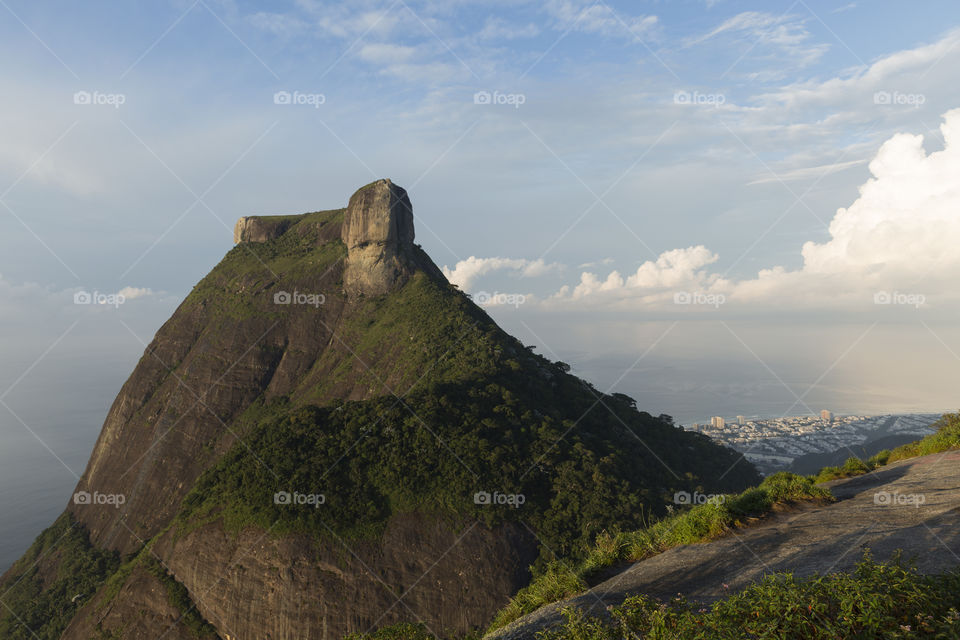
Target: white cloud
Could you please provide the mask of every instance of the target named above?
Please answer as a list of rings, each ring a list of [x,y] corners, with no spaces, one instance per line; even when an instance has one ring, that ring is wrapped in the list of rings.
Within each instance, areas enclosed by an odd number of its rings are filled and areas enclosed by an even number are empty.
[[[923,135],[897,134],[884,143],[869,166],[873,178],[861,187],[860,196],[849,208],[839,210],[830,225],[831,240],[823,244],[808,242],[803,246],[804,271],[812,273],[849,273],[861,276],[900,278],[905,275],[911,277],[960,266],[960,252],[955,251],[960,239],[960,136],[960,108],[946,113],[940,129],[944,139],[944,149],[927,155],[923,150]]]
[[[128,301],[147,296],[153,295],[153,291],[149,288],[141,288],[126,286],[116,293]]]
[[[398,63],[406,61],[413,57],[417,50],[414,47],[384,43],[371,43],[363,46],[358,53],[359,57],[365,61],[377,64]]]
[[[728,300],[759,308],[774,309],[786,308],[829,309],[838,307],[873,309],[874,293],[922,294],[926,304],[954,303],[958,298],[955,286],[960,270],[960,179],[960,108],[946,113],[940,129],[944,140],[944,149],[928,154],[923,149],[923,135],[896,134],[882,145],[869,165],[872,176],[860,189],[860,196],[849,207],[838,209],[829,227],[830,239],[822,243],[808,241],[801,247],[802,267],[792,271],[781,265],[761,270],[754,279],[732,281],[705,269],[719,258],[703,245],[665,252],[655,261],[647,261],[634,274],[624,278],[617,270],[604,277],[585,271],[576,287],[564,287],[550,299],[554,303],[589,298],[593,304],[642,307],[672,301],[673,292],[723,293]]]
[[[909,91],[916,87],[938,88],[938,78],[930,75],[934,70],[941,69],[946,73],[956,65],[956,57],[960,55],[960,29],[954,29],[939,40],[930,44],[897,52],[881,58],[867,67],[854,69],[843,77],[835,77],[825,81],[807,81],[788,84],[775,91],[756,96],[756,102],[772,111],[782,112],[786,109],[796,112],[806,108],[815,108],[832,105],[835,109],[856,99],[857,110],[867,114],[872,120],[885,113],[873,101],[873,93],[877,91]]]
[[[560,269],[560,265],[553,263],[547,263],[542,259],[533,260],[504,258],[500,257],[482,258],[471,256],[465,260],[459,261],[452,269],[446,266],[441,269],[450,282],[465,290],[470,290],[477,279],[484,275],[497,271],[511,271],[523,277],[539,277]]]
[[[833,14],[837,14],[852,10],[856,8],[858,3],[853,2],[836,8],[830,11]]]
[[[636,297],[647,299],[666,297],[678,289],[691,290],[705,290],[717,287],[725,282],[719,276],[708,274],[704,268],[718,260],[718,256],[702,245],[664,252],[654,261],[646,261],[632,274],[625,277],[616,269],[603,278],[592,272],[582,272],[580,282],[574,288],[566,287],[553,296],[552,300],[576,300],[599,294],[607,295],[611,299],[620,299]]]
[[[687,39],[686,46],[695,46],[725,35],[732,36],[741,40],[750,50],[766,47],[774,47],[788,54],[791,63],[802,66],[815,62],[829,49],[829,45],[811,43],[811,34],[806,27],[806,19],[793,15],[775,15],[770,13],[754,11],[746,11],[726,19],[719,25],[703,35]]]
[[[828,164],[809,167],[802,167],[782,172],[777,172],[776,175],[771,175],[769,171],[764,172],[756,178],[746,184],[751,185],[784,182],[814,178],[818,180],[825,176],[864,164],[867,161],[859,159],[849,161],[832,163]]]
[[[571,30],[608,36],[644,38],[650,35],[659,23],[657,16],[650,15],[630,16],[616,12],[608,5],[601,2],[586,2],[582,0],[552,0],[544,5],[544,10],[557,21],[556,28],[562,31]]]
[[[595,268],[599,266],[605,266],[610,264],[614,262],[613,258],[608,257],[601,260],[594,261],[583,263],[578,265],[578,268],[584,269],[587,268]]]
[[[258,12],[246,17],[246,20],[254,27],[285,39],[303,34],[308,28],[308,24],[298,17],[293,15],[267,12]]]
[[[500,18],[494,17],[488,17],[483,27],[476,36],[480,40],[507,40],[523,38],[530,38],[539,35],[540,29],[537,25],[530,23],[523,25],[518,25],[512,24]]]

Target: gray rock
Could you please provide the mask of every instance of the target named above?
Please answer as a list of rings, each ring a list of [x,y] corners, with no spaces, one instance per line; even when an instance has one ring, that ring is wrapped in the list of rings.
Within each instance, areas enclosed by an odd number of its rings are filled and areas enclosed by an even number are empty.
[[[629,566],[584,593],[544,607],[487,636],[486,640],[535,640],[537,632],[562,624],[564,608],[574,608],[594,616],[606,616],[608,606],[615,606],[631,595],[642,594],[666,601],[678,593],[705,605],[727,597],[772,573],[790,572],[799,577],[851,570],[869,547],[875,560],[888,561],[895,550],[902,550],[904,559],[913,561],[919,573],[937,573],[960,566],[960,488],[957,481],[960,452],[954,451],[900,461],[866,475],[827,483],[839,501],[830,505],[806,504],[780,511],[753,527],[731,531],[729,535],[707,543],[679,546]]]
[[[350,199],[341,230],[341,238],[348,250],[344,274],[344,287],[348,294],[380,295],[390,290],[393,286],[406,280],[412,272],[415,260],[413,249],[414,231],[412,206],[405,190],[395,185],[388,179],[381,179],[358,190]]]
[[[296,217],[288,216],[252,216],[252,217],[240,217],[235,226],[233,240],[235,244],[242,242],[266,242],[282,235],[289,227]]]

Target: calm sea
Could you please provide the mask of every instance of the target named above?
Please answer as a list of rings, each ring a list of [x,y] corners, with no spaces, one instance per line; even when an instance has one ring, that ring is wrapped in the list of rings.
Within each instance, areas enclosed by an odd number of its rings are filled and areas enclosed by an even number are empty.
[[[46,407],[7,400],[13,410],[35,433],[36,437],[12,414],[0,405],[0,573],[4,572],[30,545],[35,537],[53,522],[67,505],[77,481],[75,475],[82,475],[106,413],[102,400],[97,407],[84,407],[91,399],[81,399],[67,410],[61,396],[48,402]]]

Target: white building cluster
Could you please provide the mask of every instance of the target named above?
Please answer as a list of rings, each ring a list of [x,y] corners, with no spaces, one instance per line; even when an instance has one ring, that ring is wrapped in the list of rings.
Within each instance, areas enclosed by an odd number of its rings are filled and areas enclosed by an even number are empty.
[[[737,416],[736,421],[727,422],[723,417],[714,416],[709,425],[693,424],[690,429],[704,434],[742,453],[764,473],[788,468],[796,457],[811,453],[825,453],[860,444],[890,435],[912,435],[919,438],[933,432],[931,426],[942,414],[862,415],[834,415],[830,410],[824,410],[817,416],[799,416],[762,419],[747,419],[743,416]]]

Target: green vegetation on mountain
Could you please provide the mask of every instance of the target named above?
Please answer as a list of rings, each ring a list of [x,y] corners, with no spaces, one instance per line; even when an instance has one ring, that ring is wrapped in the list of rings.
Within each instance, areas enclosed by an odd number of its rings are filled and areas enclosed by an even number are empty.
[[[120,565],[120,557],[114,552],[106,552],[91,545],[85,529],[65,513],[37,538],[26,553],[6,574],[5,591],[2,595],[3,610],[0,616],[0,638],[7,640],[57,640],[77,610],[88,601],[103,583]],[[51,555],[59,558],[56,573],[47,573],[42,569],[50,565],[47,561]]]
[[[777,508],[788,504],[807,501],[828,501],[833,499],[828,490],[814,485],[811,479],[781,472],[764,479],[760,485],[736,495],[721,495],[683,511],[669,515],[642,529],[615,533],[602,532],[587,556],[572,567],[566,562],[554,562],[526,588],[522,589],[494,619],[490,631],[495,630],[547,604],[581,593],[597,582],[603,570],[618,564],[637,562],[679,545],[705,542],[757,519]]]
[[[761,639],[800,638],[815,640],[832,640],[838,638],[955,638],[960,636],[960,571],[956,570],[938,575],[922,575],[895,556],[889,563],[876,563],[866,554],[854,571],[800,578],[788,573],[768,575],[760,582],[709,606],[689,602],[680,596],[665,604],[643,596],[632,596],[610,611],[612,619],[588,615],[576,610],[566,610],[566,625],[537,634],[541,640],[619,640],[626,638],[685,640],[754,638]]]
[[[343,216],[343,210],[332,210],[284,217],[293,221],[287,232],[277,238],[265,243],[246,243],[233,247],[206,277],[198,283],[184,301],[184,309],[202,306],[212,311],[224,321],[242,320],[253,316],[276,317],[289,307],[275,305],[273,299],[273,287],[281,277],[285,283],[305,285],[304,292],[337,295],[337,291],[315,291],[309,284],[316,284],[325,273],[346,256],[346,248],[339,240],[317,243],[317,230],[325,227],[338,228]]]
[[[399,623],[398,624],[387,626],[370,633],[353,634],[348,636],[343,640],[436,640],[436,638],[427,628],[423,623]]]
[[[168,603],[179,613],[179,620],[197,639],[214,638],[218,637],[215,628],[200,615],[187,589],[169,573],[152,554],[141,555],[143,566],[164,586]]]
[[[536,633],[537,640],[622,640],[626,638],[657,640],[719,640],[804,638],[812,640],[929,638],[934,639],[960,637],[960,569],[936,575],[922,575],[896,555],[887,562],[875,562],[867,550],[853,571],[799,578],[789,573],[770,574],[761,581],[710,605],[691,602],[680,596],[664,602],[640,595],[627,598],[622,604],[609,608],[607,616],[570,608],[564,609],[565,624]],[[382,628],[376,632],[351,636],[348,640],[438,640],[423,625],[400,624]]]
[[[308,377],[291,396],[254,404],[241,419],[245,438],[197,481],[178,519],[182,530],[219,517],[231,531],[253,524],[279,535],[297,532],[353,538],[375,538],[392,515],[414,511],[437,513],[454,521],[480,520],[491,526],[506,520],[521,521],[535,531],[543,547],[540,567],[553,555],[576,558],[602,529],[635,529],[652,516],[662,515],[674,491],[737,490],[759,480],[752,467],[736,463],[740,455],[637,409],[624,394],[605,395],[568,373],[567,365],[550,362],[508,335],[458,289],[419,271],[397,291],[355,302],[332,341],[348,352],[335,362],[328,349],[315,366],[327,372],[321,377]],[[291,266],[270,262],[279,242],[293,243],[300,222],[275,241],[235,248],[191,295],[216,296],[241,286],[237,279],[262,288],[256,259],[290,270]],[[353,386],[368,389],[373,398],[361,401],[328,400],[348,376]],[[274,495],[281,492],[324,495],[322,506],[275,504]],[[474,503],[477,492],[524,496],[522,506]],[[357,363],[376,362],[376,368],[359,367]],[[401,381],[388,387],[383,379]]]
[[[280,399],[252,431],[201,478],[186,499],[181,523],[221,516],[232,531],[253,524],[279,535],[294,532],[364,538],[378,535],[392,514],[414,511],[435,512],[454,520],[480,520],[491,526],[506,520],[519,520],[530,526],[541,540],[546,559],[552,551],[567,557],[580,555],[601,529],[634,529],[650,516],[662,514],[674,490],[702,491],[736,463],[736,454],[636,409],[625,399],[597,394],[558,366],[523,349],[490,344],[486,359],[497,371],[472,382],[435,384],[402,397],[386,396],[364,401],[294,408]],[[323,494],[325,502],[317,506],[274,503],[275,493]],[[474,495],[481,492],[523,496],[523,505],[476,504]],[[725,486],[743,486],[756,478],[752,469],[728,475]]]
[[[329,365],[330,372],[320,380],[309,379],[310,386],[303,386],[296,391],[301,403],[319,402],[348,377],[354,386],[365,389],[375,396],[401,396],[440,383],[467,383],[495,376],[502,367],[516,368],[526,351],[519,342],[505,333],[479,308],[472,304],[466,296],[451,285],[434,280],[422,272],[416,274],[400,289],[390,295],[366,298],[358,302],[341,324],[333,341],[347,354],[325,353],[318,366]],[[384,383],[388,379],[397,381],[388,386]]]

